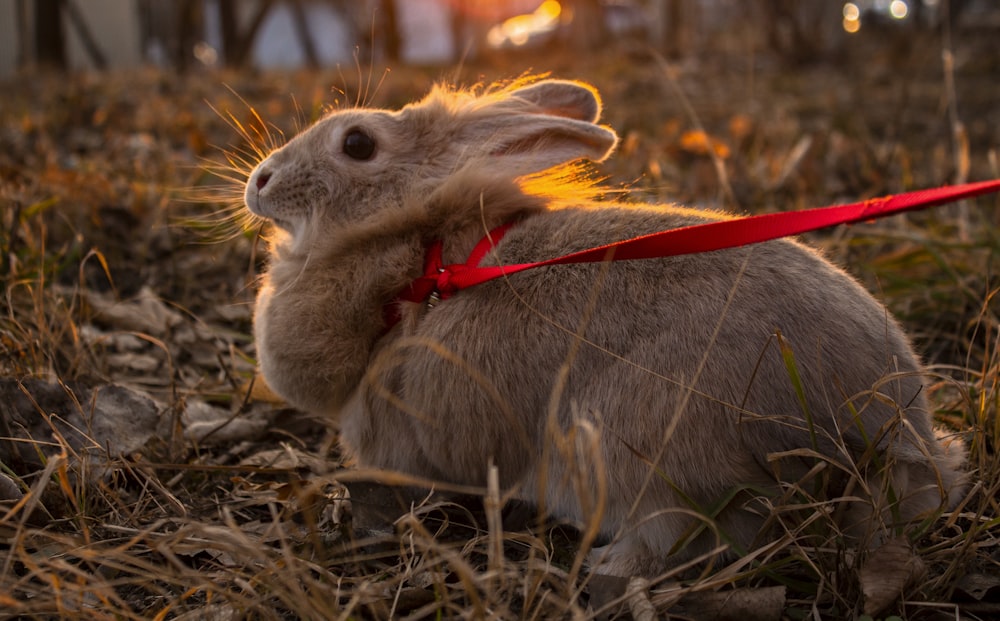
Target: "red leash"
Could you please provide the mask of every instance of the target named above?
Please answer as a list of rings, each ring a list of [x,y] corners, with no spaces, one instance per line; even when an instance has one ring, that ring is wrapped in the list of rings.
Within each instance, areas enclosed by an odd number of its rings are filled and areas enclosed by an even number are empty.
[[[531,263],[480,267],[479,262],[502,238],[514,223],[509,223],[492,230],[478,243],[464,264],[444,265],[442,261],[442,242],[435,242],[428,250],[424,275],[414,280],[386,309],[386,318],[390,328],[398,319],[397,301],[423,302],[435,295],[444,300],[457,291],[491,280],[533,268],[561,264],[658,258],[720,250],[791,236],[835,225],[861,222],[1000,191],[1000,179],[996,180],[921,190],[843,205],[822,207],[799,211],[763,214],[730,220],[717,221],[658,232],[581,251],[560,257]]]

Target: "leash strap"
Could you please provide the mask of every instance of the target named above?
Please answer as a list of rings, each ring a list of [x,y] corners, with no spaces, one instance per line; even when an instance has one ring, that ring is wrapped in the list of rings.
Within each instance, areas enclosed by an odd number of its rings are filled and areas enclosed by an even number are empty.
[[[508,223],[490,231],[476,246],[464,264],[444,265],[442,261],[442,241],[437,241],[428,249],[424,274],[413,281],[390,306],[395,307],[398,301],[423,302],[434,296],[444,300],[457,291],[529,269],[562,264],[658,258],[713,251],[747,245],[799,234],[835,225],[862,222],[1000,191],[1000,179],[920,190],[847,204],[789,212],[770,213],[705,223],[653,233],[537,262],[480,267],[479,263],[515,223]],[[391,326],[399,311],[386,308],[386,317]]]

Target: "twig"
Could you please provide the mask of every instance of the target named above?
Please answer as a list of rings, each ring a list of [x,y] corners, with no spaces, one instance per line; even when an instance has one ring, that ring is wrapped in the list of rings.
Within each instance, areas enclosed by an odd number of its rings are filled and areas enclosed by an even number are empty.
[[[626,600],[628,603],[630,613],[635,621],[655,621],[657,618],[656,610],[649,598],[649,589],[650,583],[648,579],[638,577],[634,577],[630,579],[626,588]]]
[[[959,184],[967,182],[970,164],[968,138],[966,129],[958,114],[954,72],[954,57],[952,49],[950,11],[947,0],[942,8],[944,15],[942,22],[943,34],[943,43],[942,56],[944,77],[950,124],[953,142],[953,161],[955,169],[953,183]],[[959,240],[970,241],[969,208],[968,201],[963,200],[957,204]]]

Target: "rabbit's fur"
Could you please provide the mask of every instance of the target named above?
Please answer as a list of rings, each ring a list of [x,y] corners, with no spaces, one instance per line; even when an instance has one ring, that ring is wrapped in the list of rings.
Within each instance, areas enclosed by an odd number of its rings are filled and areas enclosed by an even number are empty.
[[[831,485],[826,497],[850,496],[842,527],[859,536],[954,505],[962,492],[964,448],[937,438],[922,387],[921,365],[895,319],[854,280],[803,244],[789,240],[675,258],[557,266],[530,270],[458,292],[435,306],[399,302],[402,321],[387,332],[382,309],[422,271],[427,246],[443,239],[445,263],[462,263],[485,232],[505,222],[518,221],[482,264],[532,262],[646,233],[729,217],[711,211],[594,201],[596,192],[569,163],[607,158],[618,140],[612,130],[596,123],[602,106],[593,88],[577,82],[540,80],[478,94],[438,87],[425,100],[396,111],[356,109],[333,112],[261,161],[248,180],[245,199],[251,212],[275,222],[272,257],[257,300],[255,329],[260,367],[270,387],[297,408],[336,416],[344,443],[361,465],[403,471],[437,480],[484,485],[491,463],[497,467],[501,484],[550,512],[583,523],[596,518],[610,543],[597,558],[599,570],[617,575],[652,574],[725,543],[736,553],[767,537],[768,503],[794,483],[813,493],[809,470],[823,461]],[[701,513],[712,513],[712,527],[675,551]],[[349,154],[351,140],[375,147]]]

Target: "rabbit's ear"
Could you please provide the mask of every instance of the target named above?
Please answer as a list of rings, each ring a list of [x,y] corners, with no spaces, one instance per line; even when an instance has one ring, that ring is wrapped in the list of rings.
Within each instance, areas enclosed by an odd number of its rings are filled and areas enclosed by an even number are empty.
[[[498,171],[515,176],[523,176],[582,159],[600,162],[608,156],[617,142],[617,135],[609,128],[587,122],[547,115],[534,114],[530,115],[514,115],[500,119],[488,140],[491,156],[497,158]]]
[[[594,124],[600,113],[601,106],[595,90],[580,83],[550,80],[512,91],[507,97],[482,111],[466,128],[466,143],[487,149],[487,154],[496,159],[497,172],[504,175],[521,176],[532,174],[563,164],[583,159],[599,162],[608,156],[617,143],[617,135],[610,128]]]
[[[560,116],[592,123],[596,122],[600,116],[602,107],[597,91],[589,85],[579,82],[559,80],[545,80],[510,92],[509,97],[529,104],[538,111],[549,115]]]

